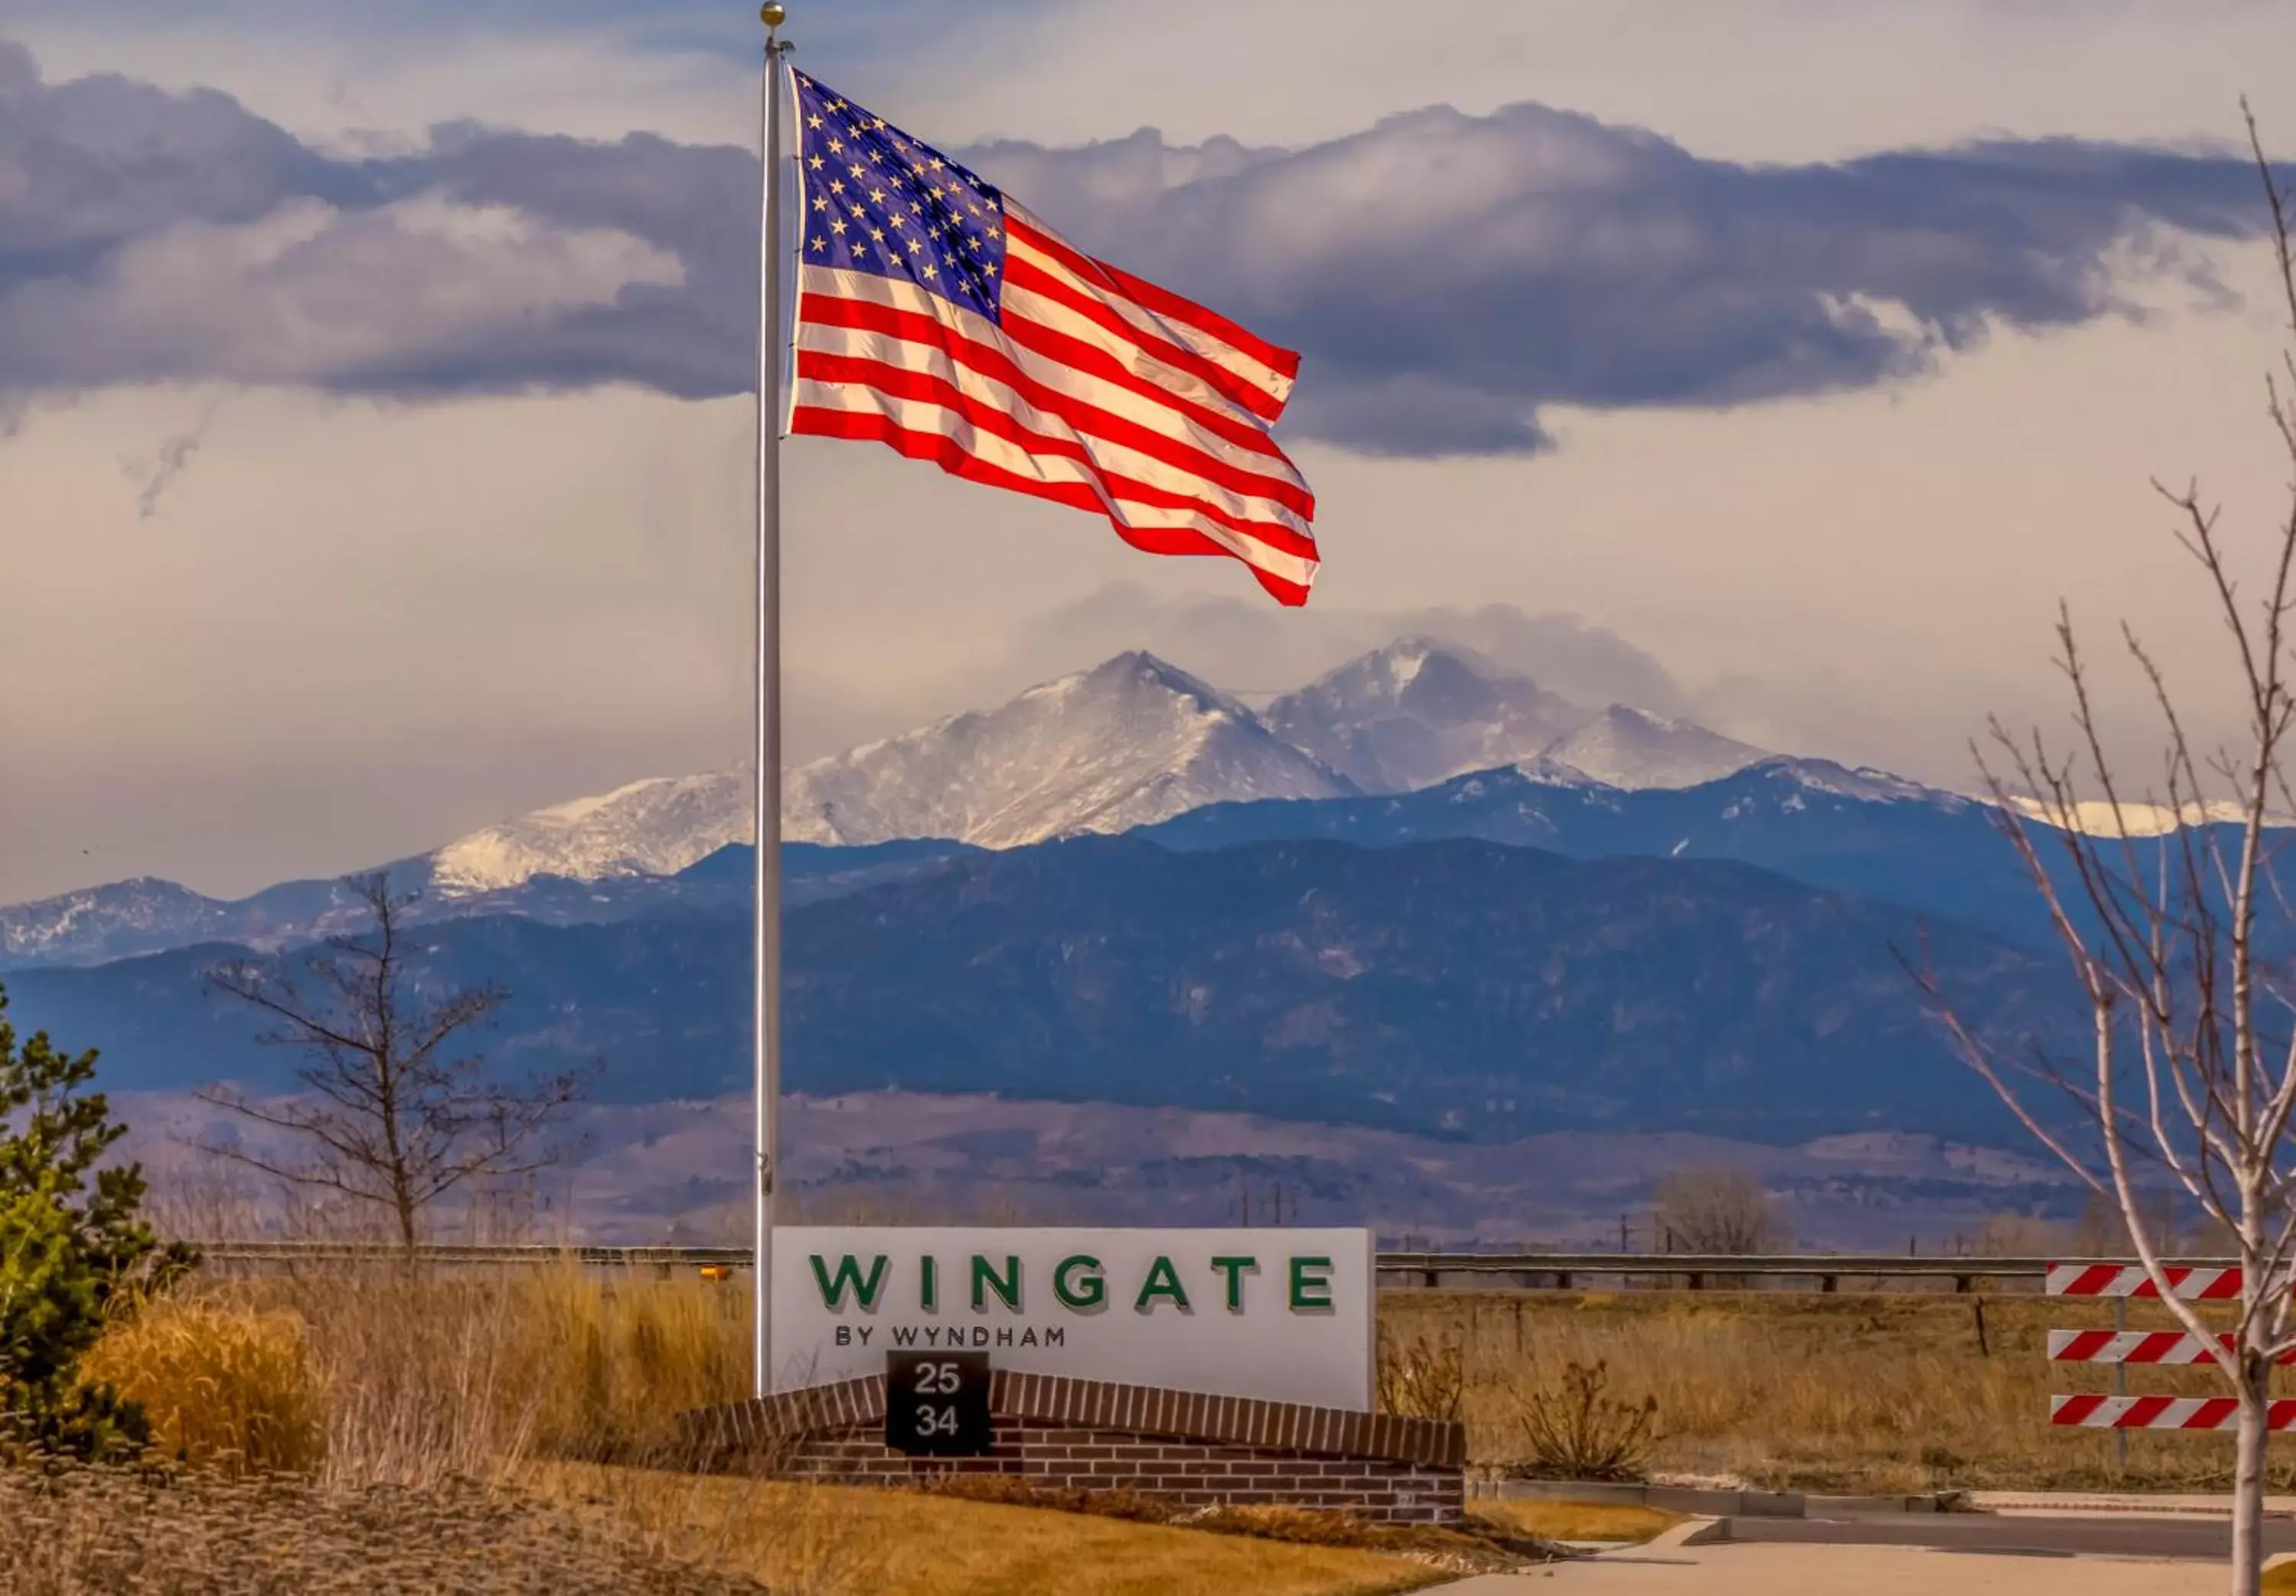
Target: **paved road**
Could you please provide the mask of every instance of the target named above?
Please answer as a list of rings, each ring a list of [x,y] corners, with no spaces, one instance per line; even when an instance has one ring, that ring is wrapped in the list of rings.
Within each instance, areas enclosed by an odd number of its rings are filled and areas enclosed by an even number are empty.
[[[2047,1553],[2222,1561],[2229,1554],[2230,1527],[2226,1518],[2160,1516],[2082,1517],[1997,1516],[1987,1514],[1909,1514],[1849,1519],[1738,1518],[1729,1520],[1730,1541],[1743,1544],[1775,1544],[1919,1547],[2028,1555]],[[2267,1554],[2296,1551],[2296,1521],[2267,1520],[2264,1531]]]
[[[1615,1553],[1529,1575],[1479,1577],[1440,1588],[1443,1596],[1938,1596],[1942,1591],[1955,1596],[2222,1596],[2226,1573],[2218,1565],[2094,1557],[1983,1555],[1910,1547],[1724,1543]]]
[[[2210,1596],[2223,1590],[2230,1526],[2212,1518],[1906,1515],[1838,1520],[1742,1518],[1730,1520],[1731,1540],[1693,1545],[1680,1543],[1698,1526],[1685,1526],[1652,1544],[1520,1576],[1484,1576],[1441,1587],[1447,1596],[1932,1596],[1942,1590],[1967,1596]],[[2267,1525],[2267,1553],[2296,1551],[2296,1523],[2272,1521]]]

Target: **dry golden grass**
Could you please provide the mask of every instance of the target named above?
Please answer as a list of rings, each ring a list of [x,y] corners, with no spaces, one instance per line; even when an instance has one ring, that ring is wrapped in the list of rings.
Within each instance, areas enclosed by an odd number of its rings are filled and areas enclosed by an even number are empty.
[[[111,1384],[145,1405],[162,1452],[232,1474],[317,1471],[326,1454],[325,1408],[305,1321],[293,1312],[239,1307],[209,1301],[163,1299],[111,1331],[82,1364],[83,1379]]]
[[[111,1332],[91,1357],[87,1371],[147,1406],[163,1452],[204,1468],[312,1469],[333,1484],[423,1486],[449,1478],[496,1479],[534,1456],[621,1461],[658,1459],[676,1446],[678,1413],[747,1394],[748,1332],[744,1293],[693,1277],[612,1281],[560,1268],[419,1274],[386,1264],[295,1275],[202,1281]]]
[[[1369,1596],[1418,1589],[1451,1576],[1427,1566],[1364,1551],[1296,1544],[936,1495],[562,1465],[537,1474],[537,1489],[616,1517],[668,1544],[706,1548],[703,1559],[794,1596],[1191,1596],[1198,1592],[1234,1592],[1260,1596]],[[791,1523],[811,1526],[808,1534],[789,1534]]]
[[[387,1486],[328,1490],[281,1475],[228,1480],[213,1474],[82,1469],[45,1476],[27,1470],[0,1471],[0,1589],[12,1596],[767,1596],[754,1579],[676,1556],[611,1520],[576,1514],[525,1494],[454,1484],[412,1491]]]
[[[567,1270],[416,1274],[385,1265],[283,1276],[204,1280],[111,1331],[88,1367],[148,1406],[165,1452],[200,1470],[247,1477],[289,1469],[316,1477],[311,1503],[344,1504],[357,1522],[373,1517],[363,1502],[463,1501],[473,1480],[507,1512],[531,1494],[558,1503],[565,1524],[602,1529],[657,1559],[754,1575],[780,1596],[873,1596],[877,1592],[1077,1592],[1102,1596],[1229,1590],[1332,1596],[1410,1590],[1438,1577],[1428,1566],[1358,1551],[1295,1545],[1009,1506],[629,1467],[679,1461],[678,1414],[747,1393],[747,1293],[696,1278],[603,1277]],[[455,1541],[469,1510],[428,1520],[453,1555],[481,1555]],[[218,1534],[196,1514],[176,1533],[202,1545]]]
[[[1470,1503],[1471,1516],[1486,1521],[1508,1533],[1539,1536],[1556,1541],[1605,1541],[1637,1543],[1648,1541],[1684,1520],[1678,1516],[1640,1505],[1536,1499],[1488,1499]]]
[[[799,1593],[871,1590],[1218,1589],[1365,1591],[1411,1588],[1427,1571],[1352,1549],[1303,1548],[1002,1505],[824,1491],[625,1467],[676,1464],[677,1414],[746,1393],[749,1295],[736,1283],[549,1269],[412,1274],[385,1265],[282,1276],[201,1279],[108,1338],[88,1368],[151,1409],[167,1453],[224,1471],[300,1470],[331,1491],[549,1478],[551,1490],[672,1550],[720,1547]],[[1976,1298],[1948,1296],[1863,1296],[1783,1292],[1403,1293],[1382,1300],[1383,1338],[1455,1357],[1472,1458],[1499,1467],[1524,1457],[1520,1398],[1570,1363],[1603,1363],[1621,1400],[1657,1399],[1656,1471],[1812,1489],[1904,1491],[1950,1486],[2223,1488],[2231,1453],[2222,1437],[2133,1435],[2127,1474],[2113,1474],[2109,1435],[2053,1430],[2045,1420],[2050,1391],[2104,1388],[2109,1372],[2045,1361],[2046,1328],[2111,1322],[2097,1306],[1999,1295],[1983,1297],[1987,1346],[1979,1348]],[[2209,1371],[2132,1371],[2135,1390],[2206,1391]],[[1095,1588],[1072,1583],[1103,1566],[1120,1583]],[[2132,1328],[2165,1324],[2161,1310],[2136,1305]],[[2278,1489],[2296,1476],[2294,1452],[2274,1465]]]
[[[2046,1362],[2046,1330],[2111,1324],[2109,1307],[2030,1297],[1751,1292],[1480,1293],[1439,1291],[1389,1294],[1381,1304],[1385,1328],[1396,1336],[1456,1346],[1464,1364],[1471,1456],[1503,1465],[1525,1454],[1514,1398],[1527,1379],[1570,1362],[1605,1361],[1614,1390],[1627,1399],[1656,1396],[1660,1438],[1650,1462],[1654,1472],[1728,1477],[1774,1487],[1895,1492],[1950,1487],[2206,1489],[2227,1487],[2232,1451],[2224,1437],[2132,1433],[2128,1473],[2115,1475],[2109,1433],[2054,1429],[2046,1422],[2050,1393],[2109,1389],[2109,1371]],[[2130,1390],[2196,1394],[2210,1390],[2211,1370],[2131,1370]],[[2130,1305],[2130,1328],[2166,1328],[2169,1321],[2156,1304]],[[2296,1469],[2296,1449],[2275,1461],[2276,1477],[2285,1482]],[[1975,1319],[1982,1300],[1988,1350],[1980,1352]]]

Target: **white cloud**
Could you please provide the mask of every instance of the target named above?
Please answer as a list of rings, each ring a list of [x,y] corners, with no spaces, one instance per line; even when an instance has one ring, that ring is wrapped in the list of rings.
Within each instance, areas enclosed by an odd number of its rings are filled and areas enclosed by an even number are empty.
[[[20,381],[55,372],[68,381],[217,378],[252,383],[350,384],[432,362],[478,339],[497,339],[504,325],[611,301],[633,283],[676,287],[685,276],[677,258],[628,234],[605,229],[550,229],[509,206],[459,206],[427,194],[368,209],[348,213],[318,200],[290,199],[252,223],[177,222],[126,244],[88,280],[37,280],[0,299],[0,341]]]

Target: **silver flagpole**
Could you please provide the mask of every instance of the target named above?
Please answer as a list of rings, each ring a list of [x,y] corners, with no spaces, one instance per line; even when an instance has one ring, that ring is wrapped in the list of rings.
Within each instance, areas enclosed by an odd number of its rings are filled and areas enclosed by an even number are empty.
[[[780,3],[763,4],[760,18],[767,28],[761,128],[761,241],[757,452],[757,691],[755,703],[755,894],[753,1033],[756,1189],[753,1281],[753,1394],[762,1399],[772,1387],[771,1284],[774,1206],[776,1183],[781,1003],[781,705],[779,441],[783,349],[779,213],[783,58],[791,47],[777,33],[787,14]]]

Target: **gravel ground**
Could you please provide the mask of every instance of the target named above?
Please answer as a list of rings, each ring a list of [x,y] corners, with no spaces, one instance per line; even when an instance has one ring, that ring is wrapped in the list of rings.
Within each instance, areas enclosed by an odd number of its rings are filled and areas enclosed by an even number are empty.
[[[767,1596],[756,1581],[692,1567],[543,1503],[467,1485],[416,1492],[381,1487],[343,1494],[276,1479],[243,1482],[82,1469],[48,1477],[0,1469],[0,1592],[23,1596]]]

